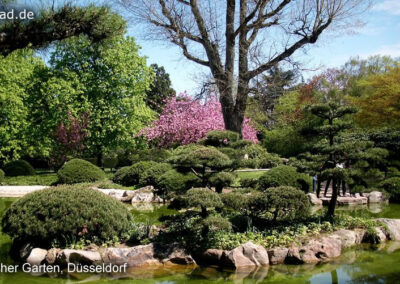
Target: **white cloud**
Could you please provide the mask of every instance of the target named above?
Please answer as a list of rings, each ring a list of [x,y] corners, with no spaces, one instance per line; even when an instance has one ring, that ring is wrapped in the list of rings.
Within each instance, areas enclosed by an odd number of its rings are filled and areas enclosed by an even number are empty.
[[[384,11],[390,14],[396,15],[400,15],[400,1],[398,0],[385,0],[379,3],[374,6],[374,10],[380,11]]]
[[[392,57],[400,57],[400,43],[395,43],[397,44],[387,45],[383,45],[376,49],[376,51],[361,54],[360,57],[365,58],[369,56],[380,54],[378,55],[388,55]]]

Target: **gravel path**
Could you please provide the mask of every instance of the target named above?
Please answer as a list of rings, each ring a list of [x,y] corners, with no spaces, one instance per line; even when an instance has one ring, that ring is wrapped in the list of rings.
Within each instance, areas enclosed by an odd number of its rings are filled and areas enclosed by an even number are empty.
[[[0,197],[20,197],[24,196],[24,195],[37,190],[41,190],[48,187],[49,186],[42,186],[36,185],[34,186],[0,186]]]

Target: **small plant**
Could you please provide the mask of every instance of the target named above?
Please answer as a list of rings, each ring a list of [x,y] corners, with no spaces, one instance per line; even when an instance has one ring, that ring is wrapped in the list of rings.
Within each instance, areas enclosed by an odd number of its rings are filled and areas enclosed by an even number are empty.
[[[17,161],[13,161],[6,164],[3,169],[6,176],[26,176],[35,175],[35,171],[34,169],[27,161],[23,160],[15,160]]]
[[[58,178],[58,183],[63,184],[71,184],[89,182],[93,182],[105,179],[105,173],[98,167],[87,161],[80,159],[73,159],[68,162],[57,172]]]
[[[215,187],[216,192],[218,193],[222,193],[223,188],[227,186],[231,185],[235,178],[236,177],[232,174],[227,172],[220,172],[211,176],[211,177],[209,180],[210,184]]]

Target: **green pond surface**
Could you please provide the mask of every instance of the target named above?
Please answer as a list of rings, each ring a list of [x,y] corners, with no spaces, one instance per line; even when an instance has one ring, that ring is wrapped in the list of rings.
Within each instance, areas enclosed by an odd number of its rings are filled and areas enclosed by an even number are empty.
[[[42,275],[35,275],[21,272],[15,273],[0,273],[0,284],[5,283],[15,284],[42,283],[156,283],[165,284],[188,283],[319,283],[400,283],[400,242],[391,242],[377,246],[361,246],[347,250],[338,258],[328,263],[315,265],[280,265],[250,270],[228,271],[210,267],[200,267],[176,266],[169,268],[133,268],[122,274],[91,274],[69,273]],[[355,216],[364,216],[392,218],[400,218],[400,205],[392,204],[388,205],[383,204],[371,206],[338,207],[338,214],[343,214]],[[135,207],[130,207],[133,215],[139,220],[157,224],[157,219],[163,215],[173,214],[175,212],[163,206],[149,206],[142,205]],[[12,264],[8,254],[11,243],[10,239],[0,232],[0,264]],[[15,199],[7,198],[0,198],[0,217]]]

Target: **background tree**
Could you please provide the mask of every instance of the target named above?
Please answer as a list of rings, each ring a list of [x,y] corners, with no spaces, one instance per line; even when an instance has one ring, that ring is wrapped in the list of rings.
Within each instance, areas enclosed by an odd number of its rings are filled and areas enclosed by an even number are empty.
[[[153,118],[153,111],[144,103],[145,93],[148,89],[152,79],[152,73],[150,68],[146,66],[146,59],[138,54],[139,49],[133,38],[127,38],[117,37],[96,43],[92,43],[87,37],[83,36],[69,39],[56,44],[50,58],[50,76],[45,80],[40,80],[35,87],[31,105],[39,110],[33,116],[36,125],[50,125],[44,132],[50,129],[55,129],[60,122],[67,114],[63,110],[67,107],[74,115],[90,111],[90,122],[87,128],[91,135],[84,141],[89,154],[96,156],[100,166],[104,151],[115,149],[120,146],[129,148],[134,145],[133,136]],[[60,81],[73,85],[72,91],[60,86]]]
[[[121,35],[125,33],[126,27],[126,22],[117,14],[113,12],[107,7],[97,7],[92,5],[85,7],[79,7],[67,4],[63,5],[59,9],[54,9],[55,3],[54,1],[52,7],[46,7],[40,11],[36,11],[35,19],[27,21],[19,20],[0,21],[0,54],[5,56],[11,53],[12,51],[30,46],[33,48],[40,48],[48,46],[52,42],[83,34],[87,35],[92,41],[96,42],[117,35]],[[13,7],[13,1],[2,1],[2,11],[7,11]]]
[[[35,68],[44,66],[43,61],[33,56],[33,52],[29,50],[19,50],[6,57],[0,56],[0,162],[19,158],[27,152],[28,145],[27,136],[28,132],[26,130],[29,123],[29,114],[25,101],[29,95],[27,89],[32,83],[32,78]]]
[[[156,64],[149,65],[153,69],[154,75],[153,81],[151,84],[150,88],[146,93],[146,102],[148,106],[156,112],[161,113],[168,99],[175,96],[176,94],[175,90],[171,87],[171,81],[168,74],[163,67]]]
[[[297,1],[285,0],[275,1],[259,0],[255,1],[245,0],[208,1],[186,0],[179,1],[153,0],[142,0],[126,1],[118,0],[118,2],[132,14],[136,20],[149,24],[150,29],[146,31],[147,35],[151,34],[157,39],[167,40],[180,47],[186,58],[209,69],[218,88],[222,107],[224,122],[226,129],[241,133],[247,102],[247,98],[250,91],[250,81],[266,72],[284,60],[288,60],[298,50],[310,44],[317,42],[321,34],[329,28],[335,29],[353,27],[349,20],[368,6],[369,1],[361,0],[349,0],[341,1],[337,0]],[[277,39],[282,38],[282,43]]]

